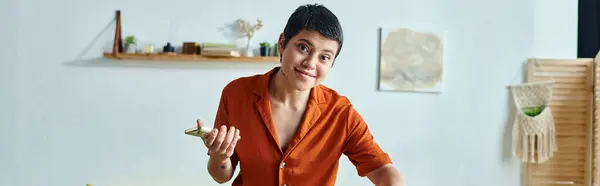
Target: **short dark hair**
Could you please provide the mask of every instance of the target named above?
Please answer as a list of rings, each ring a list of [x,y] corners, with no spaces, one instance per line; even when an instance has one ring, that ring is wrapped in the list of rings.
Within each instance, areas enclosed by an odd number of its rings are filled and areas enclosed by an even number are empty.
[[[323,5],[315,4],[300,5],[292,14],[289,18],[283,32],[284,37],[283,46],[281,47],[285,47],[290,40],[300,32],[303,30],[314,31],[318,32],[327,38],[337,41],[339,46],[338,50],[336,53],[335,57],[338,56],[343,44],[343,33],[341,25],[336,15]]]

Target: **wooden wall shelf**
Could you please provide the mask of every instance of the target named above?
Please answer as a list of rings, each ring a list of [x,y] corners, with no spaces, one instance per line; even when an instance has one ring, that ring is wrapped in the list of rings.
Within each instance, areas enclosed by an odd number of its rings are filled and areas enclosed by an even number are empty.
[[[124,53],[124,49],[121,33],[121,13],[119,9],[115,13],[116,25],[115,34],[113,42],[112,52],[104,52],[104,58],[116,60],[135,60],[168,61],[195,61],[218,62],[229,62],[252,63],[278,63],[280,59],[276,56],[270,56],[262,57],[264,56],[247,57],[243,56],[239,57],[231,56],[209,56],[189,54],[170,54],[156,53],[146,54],[140,53],[132,54]]]
[[[116,54],[110,53],[104,53],[104,57],[109,59],[120,60],[142,60],[165,61],[195,61],[230,62],[238,62],[261,63],[279,63],[279,57],[273,56],[261,57],[263,56],[247,57],[242,56],[238,57],[232,57],[210,56],[195,55],[175,54],[132,54],[120,53]]]

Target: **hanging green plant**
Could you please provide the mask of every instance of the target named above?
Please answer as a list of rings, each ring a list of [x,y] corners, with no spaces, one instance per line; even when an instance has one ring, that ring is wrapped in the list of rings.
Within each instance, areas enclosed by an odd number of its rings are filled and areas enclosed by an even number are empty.
[[[548,81],[544,82],[528,82],[509,86],[515,107],[517,108],[512,125],[512,155],[519,158],[522,163],[535,163],[533,164],[543,163],[553,158],[557,149],[555,123],[552,113],[552,108],[551,106],[553,98],[554,81]]]
[[[538,106],[540,107],[535,107],[523,108],[524,113],[529,116],[536,116],[540,114],[544,110],[545,106]]]

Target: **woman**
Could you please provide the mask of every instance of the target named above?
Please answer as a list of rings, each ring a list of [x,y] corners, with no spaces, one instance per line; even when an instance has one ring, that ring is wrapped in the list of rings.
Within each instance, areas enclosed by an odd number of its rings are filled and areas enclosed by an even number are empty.
[[[215,181],[222,183],[231,180],[237,165],[240,164],[240,172],[231,185],[257,186],[284,185],[334,185],[338,167],[338,161],[342,154],[346,155],[356,167],[359,176],[366,176],[376,185],[390,185],[399,186],[403,184],[400,174],[391,164],[391,159],[375,142],[366,124],[347,98],[327,87],[320,84],[326,77],[341,49],[343,42],[342,29],[336,16],[322,5],[301,5],[290,17],[285,28],[278,41],[278,48],[281,54],[281,65],[264,74],[239,78],[229,83],[223,90],[214,125],[214,129],[204,142],[209,151],[208,171]],[[198,119],[198,126],[203,123]]]

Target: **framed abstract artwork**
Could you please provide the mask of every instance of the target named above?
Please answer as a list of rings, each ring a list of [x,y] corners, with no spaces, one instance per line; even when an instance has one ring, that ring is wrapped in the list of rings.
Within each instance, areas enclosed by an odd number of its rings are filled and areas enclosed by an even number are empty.
[[[379,69],[379,90],[384,91],[430,92],[433,93],[442,93],[444,86],[444,82],[446,55],[446,31],[442,30],[420,30],[406,27],[406,28],[401,27],[399,28],[380,28],[380,32]]]

